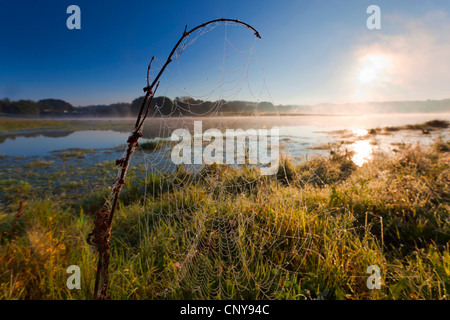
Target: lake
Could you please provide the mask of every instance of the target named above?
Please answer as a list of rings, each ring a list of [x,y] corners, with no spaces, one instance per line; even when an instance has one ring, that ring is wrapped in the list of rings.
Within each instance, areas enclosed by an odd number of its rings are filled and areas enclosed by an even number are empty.
[[[325,146],[342,140],[342,147],[354,152],[353,160],[356,164],[361,165],[370,158],[373,152],[394,150],[400,143],[412,143],[419,142],[423,144],[431,143],[437,136],[441,136],[445,139],[449,139],[449,129],[434,131],[424,135],[421,130],[404,130],[385,134],[369,135],[368,130],[372,128],[380,128],[422,123],[435,119],[450,121],[450,114],[392,114],[357,116],[331,116],[327,115],[313,116],[288,116],[230,117],[214,118],[208,117],[182,118],[152,118],[147,120],[143,132],[143,139],[158,139],[167,140],[176,128],[186,128],[192,132],[194,121],[202,121],[203,131],[214,127],[224,133],[226,129],[265,129],[278,128],[280,133],[280,143],[283,151],[299,161],[315,154],[328,154],[330,149]],[[133,121],[117,119],[112,121],[122,124],[122,128],[118,131],[113,128],[109,130],[39,130],[31,132],[24,130],[8,133],[2,137],[0,145],[0,154],[6,156],[46,156],[55,151],[67,149],[95,149],[99,151],[115,149],[119,146],[124,146],[129,133],[123,131],[123,121],[129,121],[131,130]],[[95,120],[101,123],[110,120]]]

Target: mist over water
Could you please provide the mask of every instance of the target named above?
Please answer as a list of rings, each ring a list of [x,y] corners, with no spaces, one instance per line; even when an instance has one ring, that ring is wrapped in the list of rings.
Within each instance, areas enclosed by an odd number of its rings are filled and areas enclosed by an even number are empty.
[[[202,128],[203,132],[211,128],[219,129],[223,133],[228,129],[265,129],[278,128],[280,132],[280,140],[284,152],[299,160],[315,154],[321,154],[326,155],[329,151],[322,149],[315,149],[314,147],[343,139],[340,131],[347,130],[351,136],[345,147],[357,153],[360,158],[354,161],[362,164],[375,149],[387,151],[392,149],[392,143],[398,143],[419,142],[425,144],[432,142],[436,135],[448,136],[449,130],[444,130],[426,135],[416,131],[401,131],[388,135],[381,135],[364,137],[369,129],[412,124],[417,124],[436,119],[450,121],[450,113],[409,114],[390,114],[363,116],[276,116],[244,117],[199,117],[151,118],[147,120],[143,130],[143,139],[169,139],[172,132],[178,128],[186,128],[192,132],[194,121],[202,121]],[[129,132],[123,129],[66,131],[62,128],[57,130],[45,130],[34,132],[31,137],[29,133],[23,131],[11,134],[2,139],[0,145],[0,154],[8,156],[37,156],[46,155],[53,151],[62,150],[71,148],[106,149],[125,145]],[[130,132],[133,126],[132,119],[91,119],[91,121],[129,123]]]

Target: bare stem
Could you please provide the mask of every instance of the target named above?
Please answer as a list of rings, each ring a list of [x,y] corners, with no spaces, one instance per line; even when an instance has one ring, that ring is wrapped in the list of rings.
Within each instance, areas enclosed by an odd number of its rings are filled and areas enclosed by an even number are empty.
[[[113,217],[119,200],[120,193],[124,184],[131,157],[135,149],[139,147],[138,141],[142,134],[141,129],[151,106],[152,100],[159,85],[159,79],[169,63],[172,61],[172,57],[183,40],[196,30],[212,23],[229,21],[241,24],[252,30],[257,38],[261,38],[257,30],[245,23],[235,19],[222,19],[224,18],[210,21],[202,24],[186,32],[187,25],[182,35],[172,50],[163,66],[151,84],[149,84],[149,77],[150,69],[154,58],[153,56],[147,69],[147,86],[143,89],[146,93],[136,120],[134,128],[127,140],[127,147],[125,157],[116,160],[116,165],[121,167],[113,188],[113,199],[111,207],[106,202],[103,206],[96,214],[93,231],[88,235],[87,242],[91,245],[95,246],[99,255],[95,284],[94,295],[94,299],[104,300],[109,299],[108,291],[109,277],[109,270],[108,270],[110,255],[110,241]]]

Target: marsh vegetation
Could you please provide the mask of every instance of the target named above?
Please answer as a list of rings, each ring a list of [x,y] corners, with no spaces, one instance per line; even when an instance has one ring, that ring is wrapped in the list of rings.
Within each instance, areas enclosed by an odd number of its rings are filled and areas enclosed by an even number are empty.
[[[111,253],[111,295],[113,299],[254,299],[448,299],[450,287],[450,151],[450,140],[435,138],[433,144],[425,145],[405,143],[394,152],[378,152],[359,166],[354,164],[352,150],[346,149],[345,144],[329,145],[325,155],[316,155],[300,162],[287,155],[282,156],[278,174],[262,178],[255,169],[247,167],[209,166],[202,168],[201,174],[194,175],[180,167],[172,173],[147,172],[140,162],[131,169],[122,194],[113,229]],[[44,159],[37,157],[3,157],[5,166],[0,179],[1,190],[0,237],[0,299],[91,299],[95,276],[95,255],[85,240],[92,227],[95,214],[110,192],[109,186],[114,177],[114,149],[101,156],[94,150],[71,150],[55,153]],[[82,290],[68,290],[66,268],[73,263],[81,267]],[[368,275],[365,270],[371,265],[379,265],[382,273],[382,287],[378,290],[369,290],[366,285]],[[195,250],[195,259],[186,260],[186,251]],[[157,150],[157,145],[150,143],[146,149],[150,152]],[[234,243],[232,248],[221,247],[226,243]],[[234,248],[240,249],[233,254],[225,253]]]

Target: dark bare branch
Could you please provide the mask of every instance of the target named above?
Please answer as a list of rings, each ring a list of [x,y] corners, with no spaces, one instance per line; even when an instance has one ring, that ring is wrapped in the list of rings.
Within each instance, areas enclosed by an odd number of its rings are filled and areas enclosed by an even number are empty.
[[[107,292],[109,280],[109,270],[108,270],[110,255],[110,242],[112,223],[115,211],[118,204],[120,193],[125,181],[127,171],[132,154],[139,146],[138,140],[142,135],[141,129],[150,109],[152,100],[159,85],[159,79],[169,63],[172,61],[172,57],[183,40],[195,31],[210,24],[217,22],[234,22],[245,26],[254,32],[256,37],[261,38],[258,32],[251,26],[236,19],[226,19],[222,18],[220,19],[212,20],[204,23],[186,32],[187,25],[181,37],[173,48],[163,66],[151,84],[149,84],[149,74],[154,57],[152,57],[147,69],[147,86],[143,89],[146,93],[136,120],[135,126],[127,141],[127,149],[123,158],[116,160],[116,165],[121,167],[120,172],[115,182],[113,190],[113,201],[110,207],[106,204],[97,212],[94,224],[94,230],[88,235],[87,242],[91,245],[95,246],[99,255],[94,292],[94,298],[103,300],[110,298]]]

